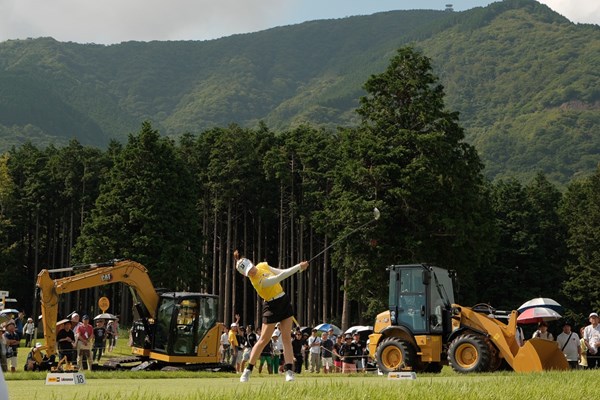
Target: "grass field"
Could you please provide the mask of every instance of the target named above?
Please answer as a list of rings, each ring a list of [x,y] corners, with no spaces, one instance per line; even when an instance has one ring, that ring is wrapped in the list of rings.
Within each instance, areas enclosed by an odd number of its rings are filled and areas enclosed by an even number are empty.
[[[107,398],[114,400],[146,400],[245,399],[262,400],[291,399],[325,399],[329,400],[370,399],[434,399],[438,400],[453,399],[562,399],[567,400],[597,395],[600,370],[555,372],[520,374],[512,372],[500,372],[489,374],[460,375],[445,367],[441,374],[419,374],[416,380],[389,380],[385,377],[373,374],[347,375],[336,374],[328,375],[303,373],[293,382],[285,383],[283,375],[260,375],[255,371],[249,382],[244,384],[239,383],[239,375],[228,373],[142,371],[138,372],[100,371],[84,372],[87,381],[84,385],[64,386],[45,385],[45,373],[18,372],[5,374],[10,400],[82,400],[103,400]],[[122,340],[116,352],[108,355],[129,354],[126,341]],[[20,366],[24,363],[27,349],[21,348],[19,356]]]
[[[86,373],[87,384],[75,386],[45,386],[44,374],[33,374],[30,380],[11,380],[7,381],[10,400],[55,399],[74,399],[99,400],[108,398],[122,400],[153,400],[174,399],[183,400],[206,399],[253,399],[257,400],[292,399],[326,399],[330,400],[367,399],[474,399],[573,399],[597,395],[600,371],[571,371],[525,374],[503,373],[472,375],[459,375],[445,371],[441,376],[422,374],[415,380],[389,380],[385,377],[373,375],[300,375],[295,382],[286,383],[282,376],[253,376],[249,383],[241,384],[237,375],[229,374],[200,375],[178,378],[179,372],[146,373],[139,372],[135,378],[131,373],[123,373],[119,378],[112,373],[97,372]]]

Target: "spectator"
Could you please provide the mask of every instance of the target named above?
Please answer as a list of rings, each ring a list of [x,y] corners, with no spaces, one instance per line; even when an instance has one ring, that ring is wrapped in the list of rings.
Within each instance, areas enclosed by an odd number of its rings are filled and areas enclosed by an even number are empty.
[[[324,332],[321,337],[321,345],[322,361],[323,373],[326,374],[329,372],[334,372],[333,355],[334,342],[329,338],[328,332]]]
[[[32,318],[30,317],[29,317],[24,327],[24,333],[26,341],[25,346],[27,347],[31,346],[33,340],[35,329],[35,325]]]
[[[71,321],[66,321],[63,326],[63,329],[58,332],[57,337],[57,341],[60,358],[66,357],[67,361],[70,363],[74,363],[76,360],[75,339],[75,335],[71,327],[72,324]]]
[[[306,340],[304,339],[301,331],[297,330],[294,335],[294,337],[292,341],[292,345],[294,357],[294,372],[297,374],[301,373],[303,362],[303,349],[306,344]]]
[[[56,357],[53,355],[49,357],[45,354],[42,357],[42,362],[40,363],[37,362],[34,356],[35,352],[37,352],[39,347],[43,347],[41,343],[36,343],[36,344],[27,355],[26,362],[24,367],[24,371],[49,371],[54,363]]]
[[[598,348],[600,345],[600,318],[596,312],[590,313],[588,318],[590,323],[591,324],[585,327],[584,334],[585,344],[588,350],[587,357],[588,364],[588,368],[592,369],[597,367],[598,363],[598,358],[596,357],[598,352]]]
[[[80,321],[80,317],[78,313],[75,312],[71,314],[71,327],[74,332],[77,332],[77,330],[82,323]]]
[[[237,338],[238,325],[237,322],[233,322],[230,326],[230,329],[228,335],[228,339],[230,344],[231,358],[231,365],[237,370],[237,356],[239,344]]]
[[[273,372],[272,368],[273,360],[272,361],[273,356],[273,352],[272,341],[268,341],[261,353],[260,358],[259,370],[259,374],[262,373],[263,366],[266,362],[268,373],[268,374],[272,374]]]
[[[309,362],[310,368],[310,373],[314,372],[319,373],[320,371],[320,356],[321,352],[320,350],[321,342],[321,338],[317,334],[317,329],[312,328],[312,336],[308,339],[309,353],[310,358]]]
[[[109,352],[111,352],[115,349],[119,335],[119,319],[117,315],[112,322],[111,336],[109,346]]]
[[[106,346],[105,348],[106,352],[109,352],[114,331],[114,322],[113,320],[109,320],[106,325],[106,337],[105,342]]]
[[[229,335],[227,330],[223,325],[223,332],[221,335],[221,348],[220,346],[221,354],[221,362],[225,364],[231,362],[230,358],[229,358],[231,354],[229,340]]]
[[[99,319],[96,321],[96,325],[93,330],[93,334],[94,340],[92,353],[92,361],[95,361],[99,363],[106,345],[105,341],[106,337],[106,329],[104,325],[104,320]]]
[[[281,361],[281,355],[283,350],[280,339],[280,336],[277,331],[274,331],[272,335],[271,345],[272,347],[272,354],[271,363],[273,374],[279,374],[279,368]]]
[[[6,355],[7,363],[10,363],[11,367],[11,372],[16,372],[17,362],[17,358],[18,350],[20,343],[20,338],[16,330],[16,325],[14,320],[9,320],[5,325],[5,331],[3,335],[6,347]]]
[[[539,338],[549,340],[554,340],[552,333],[548,332],[548,326],[546,322],[545,321],[541,321],[538,325],[538,330],[534,333],[532,337],[535,338]]]
[[[569,322],[565,321],[563,325],[563,332],[557,336],[557,342],[561,350],[564,354],[568,362],[571,369],[577,369],[578,363],[581,358],[581,354],[580,341],[579,336],[575,333],[571,331],[571,326]]]
[[[336,340],[334,344],[333,355],[333,360],[335,368],[335,372],[340,373],[342,372],[342,361],[340,353],[341,347],[343,344],[343,338],[341,335],[336,337]]]
[[[244,363],[243,356],[244,350],[246,346],[246,332],[244,326],[238,326],[238,331],[236,335],[238,343],[237,352],[236,371],[240,372],[244,370],[242,367]]]
[[[20,339],[24,337],[24,335],[25,315],[23,311],[19,311],[18,314],[17,318],[15,319],[16,333],[18,334],[19,338]]]
[[[357,348],[357,357],[355,362],[356,366],[358,372],[364,372],[365,368],[364,358],[363,360],[365,349],[365,345],[362,341],[358,332],[354,332],[353,337],[353,342],[356,344]]]
[[[83,370],[83,362],[85,358],[87,364],[87,368],[90,372],[92,369],[92,363],[91,354],[93,333],[93,329],[89,322],[89,316],[84,315],[81,323],[75,332],[77,353],[78,354],[77,363],[79,370]]]
[[[7,348],[4,337],[5,329],[5,324],[3,323],[1,324],[0,325],[0,368],[3,372],[7,372],[7,357],[6,359],[7,352]]]
[[[303,334],[303,338],[306,344],[305,345],[303,349],[304,362],[304,366],[305,370],[309,369],[310,349],[308,345],[308,341],[309,337],[308,333],[304,332]]]
[[[222,363],[226,363],[230,362],[230,346],[227,329],[224,326],[223,329],[220,339],[221,348],[220,346],[221,356],[221,361]]]
[[[586,345],[585,338],[584,340],[585,327],[581,327],[580,330],[580,341],[581,357],[579,363],[579,367],[582,369],[587,369],[588,367],[587,354],[588,349]]]
[[[333,328],[329,328],[328,332],[328,336],[330,340],[334,343],[337,341],[337,335],[335,335],[334,330]]]
[[[353,336],[349,333],[344,336],[344,343],[341,347],[339,353],[342,359],[342,373],[349,373],[356,372],[356,367],[355,360],[358,355],[358,349],[355,342],[353,342]]]
[[[244,349],[242,359],[241,370],[243,371],[246,363],[250,358],[251,351],[253,347],[257,341],[257,336],[254,330],[252,325],[247,325],[246,330],[246,334],[244,340]]]

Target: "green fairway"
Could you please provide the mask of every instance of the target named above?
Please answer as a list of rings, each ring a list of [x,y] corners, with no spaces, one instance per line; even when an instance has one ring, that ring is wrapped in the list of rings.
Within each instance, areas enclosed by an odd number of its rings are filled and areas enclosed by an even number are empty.
[[[9,400],[106,400],[154,400],[239,399],[268,400],[287,399],[294,400],[313,399],[336,400],[363,399],[367,400],[382,399],[388,400],[405,399],[465,400],[496,399],[502,400],[531,399],[556,399],[567,400],[595,395],[600,377],[600,370],[553,372],[522,374],[506,372],[461,375],[445,366],[441,374],[418,374],[416,380],[391,380],[374,374],[332,375],[301,373],[294,382],[285,383],[283,375],[253,374],[249,382],[244,384],[239,383],[239,374],[178,371],[163,372],[157,371],[83,371],[87,382],[83,385],[59,386],[45,384],[46,372],[19,372],[5,374],[9,391]],[[126,341],[121,339],[115,352],[107,354],[104,358],[130,354]],[[19,366],[25,362],[26,348],[19,352]]]
[[[247,384],[239,384],[239,376],[232,374],[199,374],[197,379],[188,373],[184,373],[187,377],[181,378],[177,372],[149,373],[122,373],[121,377],[115,373],[87,373],[87,384],[76,386],[45,386],[44,374],[35,374],[35,380],[8,380],[10,400],[55,399],[75,399],[97,400],[104,399],[109,395],[118,400],[167,399],[189,400],[198,399],[228,399],[237,398],[261,400],[290,399],[437,399],[569,399],[596,394],[600,371],[576,371],[521,374],[507,373],[459,375],[447,370],[443,375],[420,374],[416,380],[388,380],[385,376],[367,375],[300,375],[295,382],[285,383],[283,376],[254,375]]]

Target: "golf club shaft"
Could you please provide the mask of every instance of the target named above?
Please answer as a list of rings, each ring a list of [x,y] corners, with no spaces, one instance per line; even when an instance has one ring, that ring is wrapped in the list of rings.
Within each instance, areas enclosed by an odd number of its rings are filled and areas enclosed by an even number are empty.
[[[343,236],[337,239],[324,249],[311,258],[308,262],[310,263],[329,249],[352,234],[361,229],[367,225],[375,221],[376,221],[376,219],[372,219]]]

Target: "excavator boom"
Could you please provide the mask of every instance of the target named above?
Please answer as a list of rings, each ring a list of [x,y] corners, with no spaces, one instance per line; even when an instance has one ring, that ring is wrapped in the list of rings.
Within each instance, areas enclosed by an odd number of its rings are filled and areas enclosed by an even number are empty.
[[[124,260],[101,264],[92,264],[75,268],[62,269],[59,271],[85,269],[84,272],[68,277],[53,279],[49,276],[51,271],[44,269],[38,274],[37,285],[40,289],[42,317],[45,341],[44,350],[48,356],[55,354],[56,336],[56,329],[59,295],[70,292],[116,283],[124,283],[134,289],[142,302],[151,315],[155,315],[159,299],[145,267],[139,263],[129,260]]]

